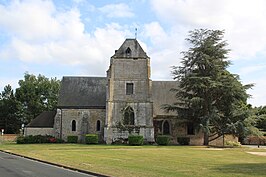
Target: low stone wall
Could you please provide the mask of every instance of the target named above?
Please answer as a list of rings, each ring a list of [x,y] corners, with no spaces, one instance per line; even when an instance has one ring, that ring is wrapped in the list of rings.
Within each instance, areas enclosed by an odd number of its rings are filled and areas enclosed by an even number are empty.
[[[259,137],[257,136],[249,136],[244,140],[244,144],[256,145],[260,145],[258,144],[262,145],[266,145],[266,136]]]
[[[40,128],[26,127],[24,130],[24,134],[25,136],[34,135],[49,135],[54,136],[54,129],[52,128]]]
[[[220,137],[210,142],[209,141],[209,145],[214,146],[223,146],[223,136]],[[233,142],[238,142],[238,137],[236,137],[232,135],[225,135],[224,138],[224,143],[226,146],[226,142],[230,141]]]
[[[20,136],[16,134],[3,134],[5,135],[0,135],[1,140],[4,141],[16,141],[17,136]]]

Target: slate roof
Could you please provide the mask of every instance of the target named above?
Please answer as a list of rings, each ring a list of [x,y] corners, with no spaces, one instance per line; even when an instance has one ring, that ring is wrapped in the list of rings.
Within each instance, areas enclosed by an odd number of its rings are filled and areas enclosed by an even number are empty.
[[[152,92],[153,110],[153,117],[154,117],[162,115],[175,116],[176,114],[175,112],[171,112],[167,113],[161,108],[163,104],[172,104],[177,101],[176,100],[175,93],[169,90],[178,86],[178,82],[176,81],[152,81]]]
[[[106,106],[106,90],[107,78],[105,77],[63,77],[59,94],[58,104],[58,108],[74,108],[78,109],[97,108],[105,108]]]
[[[26,127],[30,127],[43,128],[53,128],[54,122],[54,118],[56,114],[56,111],[45,111],[43,112],[31,121]]]
[[[144,51],[136,39],[126,39],[119,49],[115,51],[115,55],[114,53],[113,58],[148,58],[147,54]]]

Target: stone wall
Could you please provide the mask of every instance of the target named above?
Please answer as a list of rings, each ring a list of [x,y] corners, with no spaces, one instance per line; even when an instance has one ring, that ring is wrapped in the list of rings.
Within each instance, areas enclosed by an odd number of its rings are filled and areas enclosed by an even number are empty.
[[[225,139],[223,140],[223,136],[220,137],[210,142],[209,141],[209,145],[216,146],[223,146],[223,141],[225,141],[224,142],[226,146],[226,142],[229,141],[234,142],[238,142],[238,137],[236,137],[232,135],[225,135],[224,138]]]
[[[108,77],[109,81],[108,86],[108,95],[107,100],[110,101],[121,101],[121,100],[129,102],[143,102],[150,101],[151,92],[150,87],[151,82],[149,78],[150,77],[149,70],[149,59],[111,59],[111,64],[108,73],[109,73]],[[133,83],[134,87],[133,85],[134,94],[128,95],[126,95],[126,83]]]
[[[255,136],[247,136],[249,137],[245,138],[244,142],[243,142],[244,144],[255,145],[266,145],[266,136],[259,136],[261,137]]]
[[[134,134],[143,135],[145,141],[154,141],[154,134],[152,116],[153,108],[151,100],[151,92],[150,67],[149,58],[129,58],[118,58],[114,57],[116,58],[111,58],[110,66],[108,72],[107,102],[107,110],[106,125],[104,134],[106,143],[109,144],[122,137],[127,139],[129,132],[116,130],[119,123],[123,124],[123,122],[125,111],[128,107],[132,108],[134,115],[134,125],[130,125],[130,128],[134,130]],[[127,84],[133,84],[133,93],[127,94],[126,89]]]
[[[178,123],[177,121],[176,126],[175,132],[176,130],[176,132],[174,137],[176,141],[177,139],[177,137],[189,137],[190,139],[190,145],[203,145],[204,141],[204,135],[201,131],[197,132],[196,129],[194,132],[196,133],[193,135],[188,135],[187,132],[187,123]]]
[[[8,142],[12,141],[16,141],[16,140],[19,135],[20,134],[3,134],[5,135],[0,135],[1,140],[0,138],[0,140],[4,142],[5,141],[10,141]]]
[[[31,135],[35,136],[33,135],[49,135],[54,136],[54,129],[52,128],[43,128],[29,127],[25,127],[24,131],[24,135],[26,136]]]
[[[143,135],[145,141],[152,142],[154,141],[154,134],[152,118],[151,119],[152,111],[152,104],[150,103],[137,103],[123,102],[115,103],[117,102],[108,103],[113,105],[109,107],[108,107],[110,112],[110,108],[112,108],[112,112],[113,118],[109,119],[109,123],[107,127],[106,125],[105,132],[105,141],[109,144],[122,137],[127,138],[127,137],[129,133],[125,132],[119,133],[119,130],[116,129],[119,124],[123,124],[123,115],[124,115],[123,111],[126,107],[130,106],[134,111],[134,124],[131,128],[135,131],[132,133],[136,134]]]
[[[154,123],[155,137],[163,134],[163,123],[167,120],[170,125],[170,132],[169,136],[171,137],[171,143],[174,144],[178,144],[177,139],[179,137],[189,137],[190,139],[190,145],[203,145],[204,143],[204,133],[201,131],[197,132],[195,129],[194,133],[196,134],[192,135],[189,135],[187,131],[187,124],[185,121],[179,120],[178,120],[174,117],[164,116],[166,117],[161,116],[163,117],[158,117],[154,118]],[[210,142],[209,141],[209,145],[216,146],[223,146],[223,137],[220,137]],[[238,138],[232,135],[225,135],[224,140],[225,144],[228,141],[238,142]]]
[[[158,118],[159,117],[154,118],[154,123],[155,139],[158,135],[162,135],[163,133],[163,123],[167,120],[170,126],[170,134],[166,134],[169,135],[171,138],[171,144],[178,144],[177,139],[179,137],[189,137],[190,139],[190,145],[203,145],[203,141],[204,141],[203,137],[204,137],[202,132],[201,131],[197,132],[195,129],[195,134],[193,135],[188,135],[187,132],[187,123],[184,121],[178,120],[174,117],[170,117],[164,116],[166,117],[162,117]]]
[[[103,139],[103,130],[105,122],[105,117],[106,113],[105,109],[61,109],[60,111],[59,109],[55,118],[55,133],[56,137],[61,138],[65,140],[67,140],[67,136],[72,135],[76,135],[80,138],[79,139],[80,142],[84,142],[84,135],[87,134],[93,133],[94,134],[98,134],[99,136],[99,140],[102,141]],[[76,123],[76,130],[72,132],[72,123],[73,119]],[[96,130],[97,125],[97,121],[100,121],[100,131]]]

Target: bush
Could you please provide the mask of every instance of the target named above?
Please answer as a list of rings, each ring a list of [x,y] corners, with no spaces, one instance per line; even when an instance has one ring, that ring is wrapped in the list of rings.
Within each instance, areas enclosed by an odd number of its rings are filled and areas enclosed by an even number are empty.
[[[85,136],[85,140],[86,144],[98,144],[98,135],[96,134],[88,134]]]
[[[16,143],[19,144],[25,144],[25,138],[23,136],[19,136],[18,138],[17,136]]]
[[[142,145],[143,143],[143,136],[139,135],[129,135],[128,138],[129,145]]]
[[[56,138],[55,144],[56,143],[64,143],[66,142],[62,139]],[[51,140],[50,142],[52,143]]]
[[[78,136],[74,135],[70,135],[72,136],[67,136],[67,142],[70,143],[77,143],[78,141]]]
[[[19,136],[16,141],[18,145],[19,144],[28,144],[45,143],[62,143],[63,141],[64,140],[57,139],[49,135],[38,135],[32,136],[34,135],[30,135],[28,136]]]
[[[168,136],[162,135],[158,135],[156,139],[156,143],[159,145],[168,145],[170,141],[170,137]]]
[[[38,135],[34,136],[29,136],[29,140],[28,138],[29,143],[49,143],[49,138],[51,138],[51,136],[45,135],[46,136],[41,135]]]
[[[180,145],[189,145],[190,141],[190,138],[188,137],[179,137],[178,136],[177,141]]]
[[[227,141],[224,143],[228,146],[239,147],[241,146],[240,142],[232,141]]]
[[[56,138],[52,137],[48,139],[50,143],[56,143]]]

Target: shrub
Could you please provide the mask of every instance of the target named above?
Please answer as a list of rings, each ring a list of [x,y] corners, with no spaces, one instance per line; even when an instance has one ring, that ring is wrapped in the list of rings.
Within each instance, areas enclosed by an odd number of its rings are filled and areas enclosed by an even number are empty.
[[[62,139],[56,138],[55,144],[56,143],[63,143],[66,142]],[[51,141],[51,143],[52,143],[52,142]]]
[[[64,140],[57,139],[52,136],[48,135],[30,135],[28,136],[19,136],[16,141],[18,145],[19,144],[27,144],[44,143],[62,143],[63,141]]]
[[[52,143],[56,143],[56,138],[52,137],[50,139],[49,137],[49,142]]]
[[[69,135],[71,136],[67,136],[67,142],[70,143],[77,143],[78,141],[78,136],[74,135]]]
[[[139,135],[129,135],[128,138],[129,145],[142,145],[143,143],[143,136]]]
[[[86,144],[98,144],[98,135],[96,134],[88,134],[85,136],[85,140]]]
[[[178,136],[177,141],[180,145],[189,145],[190,141],[190,138],[188,137],[179,137]]]
[[[18,138],[17,136],[16,143],[19,144],[25,144],[25,138],[23,136],[19,136]]]
[[[170,137],[165,135],[158,135],[156,139],[156,143],[159,145],[168,145],[170,141]]]
[[[51,138],[51,136],[47,135],[37,135],[33,136],[29,136],[29,140],[28,138],[29,143],[49,143],[49,138]]]
[[[240,142],[232,141],[227,141],[224,143],[228,146],[239,147],[241,146]]]

